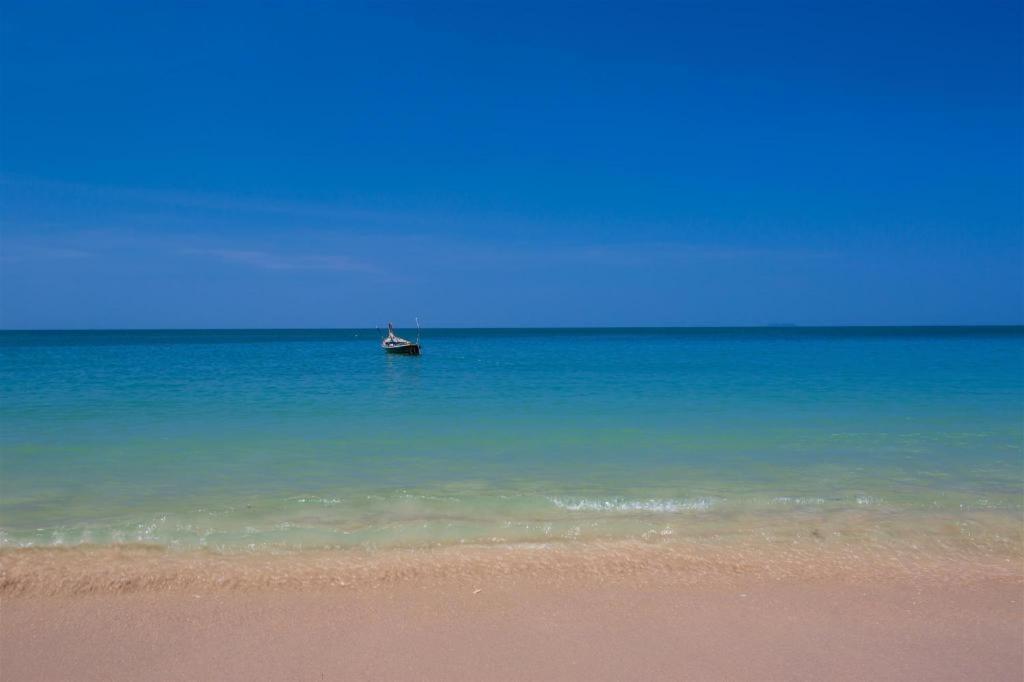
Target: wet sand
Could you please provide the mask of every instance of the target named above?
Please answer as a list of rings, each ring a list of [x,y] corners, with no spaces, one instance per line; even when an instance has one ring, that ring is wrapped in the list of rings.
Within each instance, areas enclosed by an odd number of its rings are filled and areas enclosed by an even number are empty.
[[[163,590],[79,595],[4,595],[0,612],[0,676],[4,680],[98,680],[409,679],[442,680],[520,679],[847,680],[1020,680],[1024,675],[1024,616],[1021,582],[1000,580],[967,583],[915,585],[907,582],[810,582],[743,580],[705,587],[647,580],[641,585],[585,579],[546,585],[537,580],[495,579],[489,584],[458,580],[326,589]]]

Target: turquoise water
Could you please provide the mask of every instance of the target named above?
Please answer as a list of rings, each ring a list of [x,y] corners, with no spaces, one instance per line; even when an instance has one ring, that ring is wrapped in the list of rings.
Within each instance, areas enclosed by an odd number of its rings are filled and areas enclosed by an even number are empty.
[[[364,547],[664,536],[709,537],[788,532],[808,519],[847,534],[899,542],[917,529],[922,537],[947,532],[1012,542],[1024,508],[1024,328],[775,328],[750,329],[426,330],[422,357],[385,356],[373,330],[0,332],[0,543],[6,546],[147,542],[177,547]]]

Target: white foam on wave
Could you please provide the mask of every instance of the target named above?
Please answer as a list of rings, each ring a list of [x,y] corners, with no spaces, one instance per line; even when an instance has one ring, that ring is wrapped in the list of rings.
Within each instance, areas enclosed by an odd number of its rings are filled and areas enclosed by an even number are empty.
[[[326,498],[315,496],[310,496],[306,497],[292,498],[300,504],[321,504],[327,506],[337,505],[342,501],[338,498]]]
[[[773,504],[787,504],[803,506],[804,505],[821,505],[825,504],[825,499],[818,497],[811,498],[809,497],[798,497],[782,496],[771,499]]]
[[[646,499],[606,498],[557,498],[549,498],[555,506],[570,511],[646,512],[657,513],[674,513],[686,511],[706,511],[710,509],[713,503],[711,499],[706,497],[679,500],[669,499]]]

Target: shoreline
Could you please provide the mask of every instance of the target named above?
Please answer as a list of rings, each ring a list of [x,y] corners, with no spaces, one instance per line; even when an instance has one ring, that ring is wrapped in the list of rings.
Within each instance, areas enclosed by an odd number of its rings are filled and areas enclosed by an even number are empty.
[[[0,549],[0,595],[76,595],[174,591],[223,591],[253,589],[318,590],[336,588],[371,588],[404,584],[437,585],[495,582],[535,584],[574,584],[583,579],[598,584],[654,584],[687,587],[731,586],[740,582],[830,582],[854,585],[881,582],[918,585],[965,585],[984,582],[1024,585],[1024,555],[1015,543],[1002,551],[938,551],[910,546],[900,548],[819,541],[762,543],[666,540],[656,542],[625,540],[610,542],[529,543],[482,545],[456,545],[411,549],[321,549],[219,552],[204,550],[175,550],[153,545],[84,545],[60,548]]]

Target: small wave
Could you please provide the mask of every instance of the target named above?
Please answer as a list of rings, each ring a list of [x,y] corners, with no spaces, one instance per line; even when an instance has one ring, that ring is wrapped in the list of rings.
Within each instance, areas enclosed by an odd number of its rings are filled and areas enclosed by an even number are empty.
[[[772,499],[772,503],[777,504],[800,505],[798,506],[809,505],[821,505],[825,504],[825,499],[818,497],[811,498],[809,497],[797,497],[781,496]]]
[[[310,496],[306,497],[292,498],[300,504],[320,504],[330,506],[340,504],[341,500],[338,498],[326,498],[315,496]]]
[[[550,498],[552,503],[559,508],[571,511],[600,511],[672,513],[686,511],[708,511],[713,505],[711,498],[702,497],[690,500],[654,499],[641,500],[620,498]]]

